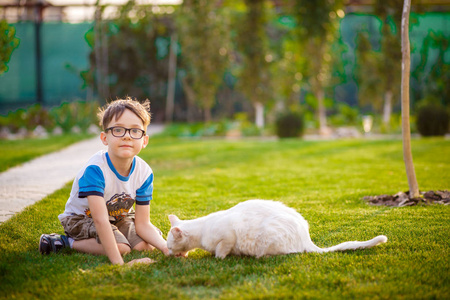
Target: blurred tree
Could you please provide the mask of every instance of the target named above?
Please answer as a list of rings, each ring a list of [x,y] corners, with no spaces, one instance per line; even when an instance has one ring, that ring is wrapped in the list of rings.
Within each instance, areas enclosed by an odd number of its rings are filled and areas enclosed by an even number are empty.
[[[173,121],[175,98],[176,75],[177,71],[177,35],[174,31],[171,36],[170,42],[169,53],[168,79],[168,84],[166,101],[165,116],[166,122],[169,123]]]
[[[381,18],[382,22],[381,34],[382,32],[381,51],[383,59],[381,66],[382,75],[381,73],[380,76],[383,80],[382,84],[384,88],[383,122],[385,127],[389,129],[390,120],[392,112],[393,99],[398,99],[400,82],[401,82],[401,66],[400,62],[402,58],[401,53],[401,32],[400,27],[402,16],[403,0],[377,0],[374,5],[375,7],[375,14]]]
[[[342,10],[343,5],[341,0],[319,0],[315,1],[301,0],[296,1],[292,0],[286,0],[289,5],[294,8],[293,13],[296,19],[298,26],[297,31],[299,43],[303,43],[303,56],[307,58],[305,62],[305,67],[303,73],[304,77],[308,84],[310,91],[317,100],[317,112],[319,123],[320,133],[327,134],[326,113],[324,100],[325,96],[325,88],[330,84],[332,59],[331,46],[337,39],[339,20],[344,14]]]
[[[382,109],[383,115],[382,120],[384,128],[389,129],[390,120],[392,112],[393,101],[398,98],[400,94],[401,68],[401,38],[400,26],[403,3],[403,0],[375,0],[373,4],[373,9],[375,14],[381,22],[381,35],[378,49],[369,42],[370,35],[374,32],[369,32],[367,28],[363,28],[362,32],[359,33],[357,55],[356,79],[359,88],[358,97],[361,104],[370,104],[377,110]]]
[[[383,97],[385,89],[384,69],[383,64],[383,58],[381,52],[372,51],[372,46],[370,40],[371,32],[364,29],[357,33],[356,47],[355,51],[356,55],[356,61],[354,69],[354,73],[355,79],[358,85],[358,101],[360,106],[364,106],[369,105],[377,111],[382,111]]]
[[[8,71],[8,64],[10,60],[11,56],[13,52],[19,45],[20,40],[15,36],[16,32],[14,26],[10,25],[4,20],[0,20],[0,32],[3,32],[0,36],[0,74]]]
[[[206,122],[211,121],[211,110],[214,104],[217,91],[222,82],[224,73],[228,64],[229,42],[229,31],[228,16],[225,10],[219,11],[221,1],[197,0],[184,0],[176,20],[179,39],[181,46],[182,56],[181,67],[186,69],[185,75],[182,79],[184,89],[188,102],[188,110],[191,110],[195,102],[204,110],[204,119]],[[192,120],[192,114],[188,112],[188,121]]]
[[[242,61],[239,73],[238,89],[251,101],[255,109],[255,123],[258,128],[264,127],[264,107],[272,97],[272,82],[270,74],[270,64],[273,60],[273,56],[269,50],[269,43],[266,31],[266,27],[269,21],[269,14],[270,2],[263,0],[245,0],[245,12],[240,20],[236,23],[237,31],[237,48]]]
[[[165,15],[153,14],[151,6],[136,6],[133,0],[121,7],[117,18],[111,21],[105,21],[101,19],[102,7],[97,12],[97,23],[85,36],[88,45],[93,49],[89,56],[90,68],[81,74],[86,86],[92,87],[102,99],[113,99],[128,96],[142,100],[147,98],[151,100],[153,113],[165,110],[165,102],[168,68],[168,61],[171,21]],[[156,115],[165,115],[161,113]]]
[[[273,62],[270,67],[272,74],[277,74],[272,79],[273,96],[276,103],[276,113],[283,113],[288,110],[299,111],[299,103],[303,79],[303,72],[307,58],[303,54],[303,44],[299,43],[295,31],[296,26],[295,21],[289,14],[290,10],[286,10],[285,14],[281,15],[275,22],[275,26],[269,27],[271,32],[270,36],[270,47],[271,51],[274,55]]]
[[[437,99],[442,104],[447,107],[450,107],[450,65],[447,58],[446,62],[446,53],[449,48],[450,35],[447,35],[441,31],[436,32],[431,30],[423,41],[423,45],[421,49],[421,59],[419,64],[412,73],[418,83],[418,86],[415,91],[416,93],[416,99],[422,99],[426,98]],[[430,62],[429,50],[437,52],[437,56],[434,62]]]
[[[99,5],[100,0],[97,0],[95,14],[94,33],[94,37],[95,41],[93,45],[96,65],[96,86],[99,96],[103,99],[110,96],[109,93],[109,85],[107,80],[108,76],[108,59],[109,49],[107,43],[107,36],[106,32],[108,24],[102,22],[102,14],[105,7]]]
[[[353,63],[353,58],[349,51],[349,46],[344,41],[340,33],[330,45],[331,60],[329,61],[330,77],[325,88],[327,95],[330,95],[333,112],[331,114],[341,111],[342,106],[347,104],[351,106],[350,101],[347,97],[340,95],[338,90],[340,87],[342,92],[342,85],[348,84],[348,83],[351,78],[349,65],[350,67]],[[353,109],[357,109],[355,106]],[[327,106],[325,107],[329,110]]]

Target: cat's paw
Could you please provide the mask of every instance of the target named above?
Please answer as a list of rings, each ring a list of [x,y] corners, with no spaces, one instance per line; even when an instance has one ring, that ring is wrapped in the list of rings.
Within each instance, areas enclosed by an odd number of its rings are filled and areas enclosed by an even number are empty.
[[[224,259],[227,255],[228,254],[222,253],[223,254],[216,253],[215,257],[217,258]]]
[[[176,256],[174,257],[180,257],[187,258],[188,256],[188,252],[182,252],[174,255]]]

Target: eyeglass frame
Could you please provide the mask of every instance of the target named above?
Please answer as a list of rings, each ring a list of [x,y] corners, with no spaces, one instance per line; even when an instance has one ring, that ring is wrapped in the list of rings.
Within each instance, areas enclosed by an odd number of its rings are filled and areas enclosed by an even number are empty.
[[[112,135],[115,137],[119,138],[124,137],[127,133],[128,132],[130,137],[133,139],[139,140],[140,139],[146,135],[146,131],[138,128],[127,128],[120,126],[114,126],[105,129],[105,133],[106,133],[110,130]],[[113,133],[115,128],[121,128],[125,130],[123,135],[119,136],[118,136]],[[133,137],[131,133],[131,130],[137,130],[141,132],[142,134],[142,136],[138,138]]]

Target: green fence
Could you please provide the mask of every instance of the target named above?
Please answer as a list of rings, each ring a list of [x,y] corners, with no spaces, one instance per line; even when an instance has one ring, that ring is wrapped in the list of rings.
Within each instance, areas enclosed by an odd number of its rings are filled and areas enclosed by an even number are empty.
[[[87,89],[82,89],[83,82],[79,74],[80,71],[88,67],[88,57],[90,50],[84,38],[84,34],[92,25],[87,23],[77,24],[55,23],[43,23],[41,27],[42,79],[42,96],[43,104],[50,105],[79,98],[86,99]],[[37,82],[35,46],[35,25],[30,22],[14,24],[16,31],[16,35],[20,40],[19,46],[13,53],[9,65],[9,70],[4,74],[0,76],[0,110],[3,111],[36,103],[36,86]]]
[[[61,23],[44,23],[41,27],[42,79],[42,104],[49,106],[76,99],[87,99],[89,90],[82,88],[83,82],[79,74],[81,70],[88,69],[88,57],[90,50],[84,38],[86,31],[92,27],[92,23],[71,24]],[[34,24],[30,22],[14,24],[20,43],[19,47],[13,52],[9,66],[9,71],[0,76],[0,113],[4,113],[10,110],[36,103],[36,81],[35,31]],[[352,73],[354,68],[354,52],[356,32],[363,24],[372,24],[374,39],[379,35],[379,19],[370,16],[358,14],[349,14],[342,21],[340,30],[343,41],[349,46],[350,65],[346,69],[347,82],[335,87],[335,100],[345,102],[353,105],[357,105],[357,87]],[[443,32],[446,36],[450,36],[450,13],[428,13],[424,15],[411,15],[420,22],[413,26],[410,34],[412,50],[411,56],[412,60],[411,71],[420,63],[420,53],[423,39],[429,34],[431,30]],[[432,64],[438,53],[432,49],[429,53],[428,63]],[[450,64],[450,49],[447,49],[445,63]]]

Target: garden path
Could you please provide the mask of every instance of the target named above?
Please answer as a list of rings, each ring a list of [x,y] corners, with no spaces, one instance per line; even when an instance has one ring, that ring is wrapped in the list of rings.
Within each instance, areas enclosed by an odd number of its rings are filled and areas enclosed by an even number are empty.
[[[26,207],[35,203],[50,194],[61,188],[75,177],[77,173],[93,154],[98,151],[106,148],[97,137],[79,142],[59,151],[42,156],[35,159],[22,165],[14,167],[4,172],[0,173],[0,224],[6,221],[16,213],[20,212]],[[148,135],[150,136],[163,131],[163,125],[153,124],[148,127]]]

